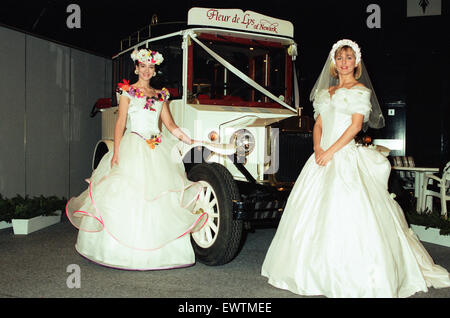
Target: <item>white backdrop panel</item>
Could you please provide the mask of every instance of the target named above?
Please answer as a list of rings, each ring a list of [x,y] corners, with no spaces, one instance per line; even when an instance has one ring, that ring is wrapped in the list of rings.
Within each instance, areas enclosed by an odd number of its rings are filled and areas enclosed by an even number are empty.
[[[25,93],[25,35],[19,32],[5,28],[0,27],[0,37],[1,41],[0,50],[0,73],[2,77],[0,89],[0,193],[5,197],[11,197],[17,194],[25,195],[25,158],[24,135]]]
[[[26,187],[28,195],[49,195],[66,196],[68,192],[69,164],[69,107],[70,85],[70,48],[34,37],[27,36],[26,57],[26,84],[27,88],[26,93],[27,104],[26,109],[26,132],[27,136],[26,151]]]

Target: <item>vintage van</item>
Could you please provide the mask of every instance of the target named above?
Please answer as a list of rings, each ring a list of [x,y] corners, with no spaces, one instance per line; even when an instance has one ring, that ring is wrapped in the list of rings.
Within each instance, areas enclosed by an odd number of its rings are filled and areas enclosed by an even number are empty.
[[[183,28],[172,32],[155,35],[157,27],[164,27],[164,22],[148,26],[148,35],[143,37],[142,30],[121,42],[121,53],[113,57],[113,82],[115,86],[125,78],[129,78],[135,68],[129,54],[135,49],[148,48],[162,52],[165,61],[157,69],[156,83],[151,83],[155,87],[166,87],[171,94],[170,107],[172,115],[178,126],[194,139],[206,141],[191,146],[181,143],[174,143],[176,150],[183,159],[189,179],[202,183],[203,189],[196,207],[210,214],[208,223],[202,230],[193,234],[192,239],[197,258],[200,262],[210,265],[220,265],[231,261],[237,254],[245,239],[246,229],[259,220],[279,220],[290,191],[304,164],[313,151],[312,142],[312,119],[301,114],[295,64],[297,49],[292,22],[261,15],[255,12],[236,9],[193,8],[188,11],[188,19]],[[102,156],[113,146],[114,125],[118,106],[102,109],[102,139],[97,144],[93,158],[94,169]],[[169,133],[162,127],[163,135]],[[175,27],[167,22],[166,27]],[[117,102],[113,95],[113,105]]]

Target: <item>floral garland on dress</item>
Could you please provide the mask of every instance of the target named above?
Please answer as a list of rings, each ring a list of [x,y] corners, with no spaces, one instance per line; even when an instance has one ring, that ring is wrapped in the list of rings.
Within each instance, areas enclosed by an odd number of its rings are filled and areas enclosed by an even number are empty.
[[[168,89],[164,88],[156,95],[152,97],[146,96],[143,91],[129,84],[129,81],[123,79],[123,82],[118,84],[118,88],[117,90],[121,95],[123,91],[128,93],[131,97],[142,98],[146,98],[146,102],[144,108],[151,111],[156,111],[156,109],[152,107],[156,102],[164,102],[168,99],[170,95]]]
[[[122,83],[118,83],[117,93],[121,94],[126,91],[131,97],[140,98],[145,98],[146,102],[143,108],[152,111],[156,111],[156,109],[152,107],[156,102],[165,102],[170,96],[168,89],[164,88],[156,95],[152,97],[146,96],[144,93],[144,91],[129,84],[129,81],[123,79]],[[143,138],[149,147],[153,149],[162,142],[161,134],[154,135],[147,139],[137,133],[141,138]]]

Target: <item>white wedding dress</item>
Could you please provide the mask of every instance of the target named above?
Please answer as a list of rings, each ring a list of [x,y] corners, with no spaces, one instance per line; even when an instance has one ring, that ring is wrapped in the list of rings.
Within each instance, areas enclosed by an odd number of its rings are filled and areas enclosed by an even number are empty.
[[[199,184],[188,181],[180,155],[174,151],[175,142],[168,136],[159,137],[159,118],[163,103],[169,97],[168,92],[152,98],[139,95],[131,85],[130,90],[120,90],[121,94],[130,99],[126,129],[120,144],[118,165],[110,166],[113,150],[109,151],[103,158],[89,180],[89,187],[79,196],[70,200],[67,205],[66,212],[69,219],[79,230],[76,246],[76,250],[83,256],[99,264],[120,269],[141,270],[166,269],[189,266],[195,263],[195,256],[190,240],[190,233],[204,225],[207,215],[203,214],[195,214],[194,208],[201,188]],[[161,143],[146,142],[153,137]]]
[[[419,291],[425,291],[431,286],[437,288],[450,287],[449,273],[443,268],[435,264],[416,236],[408,226],[401,208],[388,192],[387,185],[390,172],[390,162],[376,150],[357,145],[352,141],[334,154],[332,160],[324,167],[316,164],[314,154],[309,158],[295,183],[276,233],[268,251],[262,267],[262,273],[273,286],[303,295],[324,295],[328,297],[407,297]],[[350,89],[339,88],[331,98],[328,90],[320,91],[314,103],[315,119],[320,113],[323,127],[321,145],[324,151],[337,140],[351,123],[353,113],[363,114],[366,120],[370,112],[370,90],[364,87],[357,86]]]

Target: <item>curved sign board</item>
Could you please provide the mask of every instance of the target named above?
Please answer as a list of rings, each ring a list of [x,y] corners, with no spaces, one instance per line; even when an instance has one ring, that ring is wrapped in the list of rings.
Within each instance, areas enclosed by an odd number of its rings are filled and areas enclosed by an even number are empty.
[[[189,10],[188,15],[188,25],[198,25],[228,28],[238,30],[256,32],[282,36],[293,37],[293,24],[289,21],[274,18],[251,11],[243,11],[240,9],[226,9],[202,8],[194,7]]]

